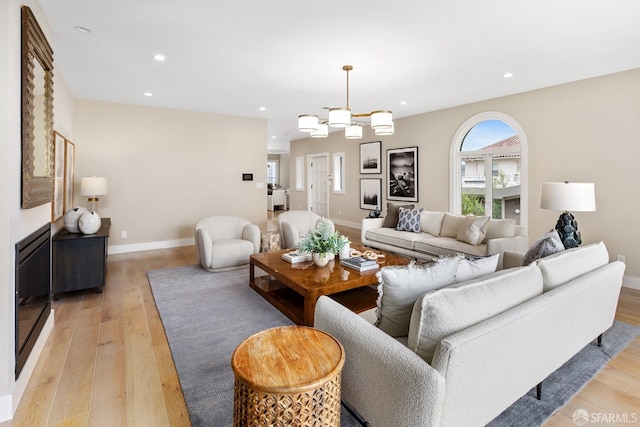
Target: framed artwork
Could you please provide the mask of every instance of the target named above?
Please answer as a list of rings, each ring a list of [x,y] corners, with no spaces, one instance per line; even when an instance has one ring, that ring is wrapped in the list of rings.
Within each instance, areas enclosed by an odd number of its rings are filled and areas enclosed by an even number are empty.
[[[406,201],[418,202],[418,146],[415,147],[411,147],[387,150],[387,185],[388,183],[387,196],[387,200]]]
[[[382,179],[360,178],[360,208],[370,210],[381,209],[382,189]]]
[[[65,152],[65,143],[66,139],[59,133],[53,130],[54,154],[53,189],[52,207],[51,214],[51,221],[54,222],[59,219],[64,215],[64,174]]]
[[[360,143],[360,174],[377,174],[381,173],[381,141],[374,141],[376,142]]]
[[[64,185],[64,213],[73,208],[74,192],[74,175],[75,153],[75,144],[69,140],[65,139]]]

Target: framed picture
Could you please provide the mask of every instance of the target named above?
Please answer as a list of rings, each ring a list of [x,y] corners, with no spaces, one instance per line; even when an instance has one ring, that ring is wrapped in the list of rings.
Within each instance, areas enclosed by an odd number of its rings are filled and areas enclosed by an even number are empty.
[[[381,141],[374,141],[376,142],[360,143],[360,174],[377,174],[381,173]]]
[[[64,171],[65,149],[65,138],[59,133],[53,130],[54,152],[53,190],[51,217],[52,223],[59,219],[64,215]]]
[[[388,182],[387,196],[387,200],[406,201],[418,202],[418,147],[412,147],[387,150],[387,184]]]
[[[73,208],[74,194],[74,175],[75,153],[75,144],[69,140],[65,139],[64,186],[64,213]]]
[[[382,179],[360,178],[360,208],[370,210],[381,209],[382,189]]]

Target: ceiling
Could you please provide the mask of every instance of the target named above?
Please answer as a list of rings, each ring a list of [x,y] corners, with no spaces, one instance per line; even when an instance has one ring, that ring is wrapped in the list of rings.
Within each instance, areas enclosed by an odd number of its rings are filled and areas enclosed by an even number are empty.
[[[341,66],[348,64],[354,67],[350,75],[350,107],[355,114],[388,108],[398,118],[567,82],[640,67],[640,0],[460,0],[454,1],[436,0],[326,0],[321,3],[297,0],[123,0],[94,1],[80,0],[39,0],[53,31],[56,66],[76,98],[260,118],[268,120],[267,144],[270,152],[285,152],[290,141],[308,136],[297,131],[297,115],[304,113],[326,115],[322,107],[346,106],[346,75]],[[90,33],[78,32],[73,26],[89,27]],[[162,63],[153,59],[158,52],[167,58]]]

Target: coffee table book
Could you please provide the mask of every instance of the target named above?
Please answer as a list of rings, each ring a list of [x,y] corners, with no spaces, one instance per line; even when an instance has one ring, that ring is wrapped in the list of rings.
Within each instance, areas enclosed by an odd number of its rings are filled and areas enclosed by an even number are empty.
[[[351,268],[357,270],[361,272],[371,270],[378,268],[378,264],[377,261],[368,259],[363,257],[353,257],[351,258],[347,258],[340,261],[343,266]]]
[[[312,257],[310,253],[298,253],[297,251],[293,251],[291,252],[287,252],[282,254],[282,259],[290,263],[295,263],[309,261],[313,258]]]

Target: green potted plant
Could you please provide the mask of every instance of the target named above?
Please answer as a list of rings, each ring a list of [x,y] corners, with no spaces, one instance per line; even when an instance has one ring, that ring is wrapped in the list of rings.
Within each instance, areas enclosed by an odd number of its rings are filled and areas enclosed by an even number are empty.
[[[336,254],[346,246],[349,242],[346,236],[340,235],[338,231],[334,231],[328,221],[320,221],[315,230],[309,231],[298,243],[298,251],[302,253],[311,253],[314,263],[318,266],[325,266],[330,260],[334,259]]]

